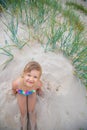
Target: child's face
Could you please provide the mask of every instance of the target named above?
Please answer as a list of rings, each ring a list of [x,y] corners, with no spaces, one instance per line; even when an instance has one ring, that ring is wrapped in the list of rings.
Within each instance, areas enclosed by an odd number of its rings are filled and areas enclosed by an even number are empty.
[[[29,86],[27,87],[31,87],[35,86],[40,78],[40,71],[34,70],[32,70],[32,71],[24,73],[24,85]]]

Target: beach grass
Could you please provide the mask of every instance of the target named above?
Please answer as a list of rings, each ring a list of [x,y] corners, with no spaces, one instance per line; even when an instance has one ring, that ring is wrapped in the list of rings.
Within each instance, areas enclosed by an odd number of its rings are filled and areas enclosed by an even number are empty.
[[[1,14],[4,10],[3,6],[0,4],[0,12]]]
[[[75,70],[74,74],[81,79],[81,80],[85,85],[87,88],[87,49],[86,45],[84,48],[83,43],[83,39],[80,38],[82,38],[82,34],[80,33],[79,33],[73,37],[73,30],[70,30],[65,38],[65,40],[63,40],[62,46],[61,48],[65,55],[70,58],[75,69]]]
[[[26,1],[24,0],[20,1],[13,0],[15,1],[10,1],[10,3],[8,4],[10,12],[10,13],[7,11],[8,16],[9,14],[10,20],[7,21],[9,22],[4,23],[4,24],[8,30],[9,34],[8,32],[7,34],[12,41],[15,46],[19,49],[22,49],[27,43],[27,41],[34,38],[41,43],[43,47],[45,52],[54,50],[59,48],[63,53],[65,55],[71,60],[75,70],[74,74],[81,79],[85,86],[87,86],[87,54],[86,39],[86,35],[83,34],[84,26],[79,17],[74,11],[66,8],[63,8],[61,2],[60,4],[57,0],[51,1],[53,0],[43,0],[45,1],[40,0],[36,1],[37,0],[31,1]],[[19,22],[21,22],[22,26],[26,25],[28,29],[29,33],[29,39],[26,39],[25,42],[22,40],[20,40],[18,36]],[[12,61],[14,57],[12,53],[8,51],[8,50],[5,46],[0,48],[1,52],[0,54],[5,55],[10,58],[4,63],[5,67],[4,68],[8,65],[10,61]],[[63,18],[62,22],[61,22],[60,18]],[[70,3],[65,3],[68,4]]]
[[[79,4],[75,2],[70,2],[72,1],[68,2],[67,0],[66,5],[67,5],[74,8],[75,9],[81,11],[86,15],[87,15],[87,9],[81,4]]]
[[[84,30],[84,26],[79,17],[73,10],[69,9],[67,9],[65,8],[62,12],[64,17],[66,17],[70,25],[74,27],[74,30],[78,30],[80,32]],[[73,20],[72,21],[72,19],[73,19]]]
[[[0,55],[4,55],[7,56],[7,60],[0,65],[3,66],[2,69],[3,71],[7,66],[11,61],[12,61],[14,57],[10,50],[5,47],[1,48],[0,49]]]

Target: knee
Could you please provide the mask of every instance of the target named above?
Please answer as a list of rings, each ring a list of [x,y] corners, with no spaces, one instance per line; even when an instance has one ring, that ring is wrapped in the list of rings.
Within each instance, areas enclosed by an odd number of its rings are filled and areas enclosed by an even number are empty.
[[[36,113],[34,109],[33,111],[29,111],[29,115],[34,116],[36,115]]]
[[[29,110],[29,114],[34,114],[35,112],[35,110],[31,110],[30,112]]]
[[[21,116],[23,119],[26,115],[26,112],[21,112]]]
[[[28,108],[28,113],[34,113],[35,112],[35,108]]]

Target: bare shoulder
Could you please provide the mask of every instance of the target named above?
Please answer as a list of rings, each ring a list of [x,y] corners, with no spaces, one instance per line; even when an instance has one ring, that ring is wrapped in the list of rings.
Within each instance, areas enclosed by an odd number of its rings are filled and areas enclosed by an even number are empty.
[[[20,78],[18,78],[13,81],[12,82],[12,90],[13,94],[16,94],[17,93],[16,89],[18,89],[18,85],[20,82]]]
[[[18,78],[12,81],[12,85],[13,87],[17,87],[20,83],[20,77],[18,77]]]

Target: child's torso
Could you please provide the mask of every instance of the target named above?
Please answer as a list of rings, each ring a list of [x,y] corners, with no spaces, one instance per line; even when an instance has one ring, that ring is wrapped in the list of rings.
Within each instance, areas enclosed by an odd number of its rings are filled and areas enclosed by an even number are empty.
[[[27,96],[32,94],[36,92],[36,89],[37,91],[39,87],[38,86],[34,86],[30,87],[24,85],[22,79],[20,77],[18,85],[16,90],[18,94],[21,94]]]

